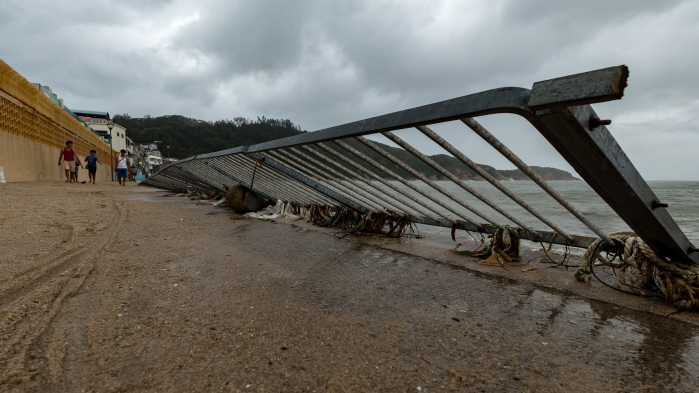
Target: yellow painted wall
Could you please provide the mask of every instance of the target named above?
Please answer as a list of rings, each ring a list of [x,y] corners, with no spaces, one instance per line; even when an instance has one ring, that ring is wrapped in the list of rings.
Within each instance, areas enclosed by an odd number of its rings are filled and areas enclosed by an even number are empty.
[[[106,143],[52,101],[37,88],[0,59],[0,166],[4,167],[6,181],[58,180],[65,179],[62,167],[58,167],[58,157],[67,140],[73,141],[75,150],[80,158],[84,158],[92,148],[97,151],[97,156],[106,165],[98,167],[97,181],[106,181],[109,177],[110,148]],[[87,180],[87,171],[82,169],[79,173],[80,180]]]
[[[44,180],[65,181],[65,176],[63,166],[58,166],[59,149],[55,148],[4,132],[0,130],[0,166],[4,167],[4,174],[7,182]],[[102,167],[98,163],[96,182],[109,181],[111,177],[109,161],[109,156]],[[88,181],[88,170],[80,168],[78,176],[79,181]],[[85,155],[80,154],[79,158],[84,161]]]

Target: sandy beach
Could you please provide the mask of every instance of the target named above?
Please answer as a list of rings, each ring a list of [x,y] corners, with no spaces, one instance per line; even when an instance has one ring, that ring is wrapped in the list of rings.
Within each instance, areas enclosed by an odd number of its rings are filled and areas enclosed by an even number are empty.
[[[264,222],[178,197],[162,198],[164,192],[131,184],[69,184],[49,181],[0,184],[0,391],[47,392],[190,391],[293,392],[330,391],[503,391],[661,391],[692,392],[699,386],[699,330],[696,314],[686,313],[665,317],[674,310],[662,302],[630,297],[599,286],[574,282],[572,271],[545,269],[526,276],[518,266],[506,270],[481,265],[446,251],[454,246],[438,239],[341,238],[302,222]]]

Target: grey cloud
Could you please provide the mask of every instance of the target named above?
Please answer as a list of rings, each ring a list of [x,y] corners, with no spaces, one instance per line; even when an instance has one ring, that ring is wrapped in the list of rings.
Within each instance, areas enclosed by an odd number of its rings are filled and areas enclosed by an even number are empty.
[[[0,42],[1,57],[31,80],[50,85],[73,106],[142,115],[180,114],[205,119],[264,116],[289,118],[309,131],[488,89],[505,86],[529,87],[536,81],[624,63],[631,68],[630,85],[623,100],[599,105],[600,113],[615,120],[611,130],[645,176],[658,179],[670,172],[675,176],[699,179],[699,174],[682,168],[697,167],[697,159],[658,151],[648,139],[661,129],[679,152],[699,140],[697,83],[694,75],[699,59],[692,49],[699,29],[699,5],[690,1],[536,1],[440,2],[373,1],[342,2],[307,1],[152,1],[107,2],[77,1],[66,4],[35,0],[0,4],[0,33],[18,38]],[[479,120],[533,165],[569,167],[530,125],[512,116],[488,116]],[[449,123],[435,126],[453,143],[479,161],[504,168],[512,167],[466,130],[463,125]],[[430,154],[442,152],[437,147],[423,142],[420,136],[409,131],[404,134]],[[663,157],[662,169],[652,164],[651,156]]]

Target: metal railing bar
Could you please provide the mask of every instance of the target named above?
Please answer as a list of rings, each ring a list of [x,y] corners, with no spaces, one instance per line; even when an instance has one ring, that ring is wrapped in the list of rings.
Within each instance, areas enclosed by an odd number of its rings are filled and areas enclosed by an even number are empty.
[[[333,165],[357,180],[362,182],[379,195],[385,195],[392,205],[396,207],[399,212],[405,212],[412,214],[418,213],[420,214],[427,215],[422,210],[407,202],[401,198],[393,194],[386,189],[375,184],[371,183],[371,181],[348,168],[337,161],[331,161],[332,157],[327,156],[327,155],[315,150],[308,146],[302,145],[300,147],[310,154],[316,157],[333,163]]]
[[[304,183],[300,182],[286,174],[272,167],[261,162],[261,167],[264,173],[269,173],[270,176],[274,178],[290,190],[291,192],[298,193],[305,195],[305,203],[316,204],[334,205],[338,202],[321,193]]]
[[[416,171],[374,144],[362,137],[357,137],[356,139],[387,159],[400,167],[400,168],[417,177],[425,183],[458,203],[463,205],[465,202],[460,203],[461,201],[452,196],[448,192],[427,179]],[[439,199],[421,189],[403,178],[396,175],[398,180],[409,186],[412,189],[444,208],[456,215],[458,217],[475,225],[480,227],[481,225],[461,212],[443,202]],[[336,141],[335,143],[341,142],[346,145],[344,142]],[[501,225],[493,224],[499,226]]]
[[[353,184],[359,188],[392,207],[398,212],[405,210],[405,209],[395,202],[366,187],[357,181],[338,172],[329,167],[325,166],[332,173],[344,180]],[[291,148],[291,150],[310,161],[315,163],[318,165],[324,165],[319,161],[295,148]],[[354,172],[348,170],[334,161],[331,163],[338,168],[352,175]],[[311,149],[306,146],[300,146],[306,149],[309,153],[317,156]]]
[[[379,206],[379,210],[389,209],[381,204],[386,203],[387,206],[393,206],[390,202],[382,200],[382,197],[375,194],[356,182],[330,167],[294,148],[290,148],[290,150],[298,156],[307,160],[306,165],[314,165],[320,168],[319,171],[325,171],[328,177],[331,175],[345,181],[345,184],[343,184],[346,188],[350,189],[357,195],[377,206]],[[336,180],[338,184],[342,184],[340,180]],[[367,195],[361,192],[363,191],[370,195]],[[281,150],[277,150],[278,153]]]
[[[211,187],[207,184],[199,181],[186,174],[179,171],[177,167],[171,166],[165,171],[160,174],[160,175],[174,179],[177,179],[191,186],[193,186],[199,189],[210,189]]]
[[[152,179],[148,179],[140,183],[141,184],[147,183],[145,184],[149,186],[152,185],[149,183],[158,183],[162,185],[163,186],[158,186],[158,188],[163,188],[169,190],[171,190],[173,186],[174,187],[179,187],[178,186],[172,183],[168,183]],[[166,187],[171,187],[169,188],[164,188]]]
[[[184,165],[189,169],[196,173],[200,173],[211,179],[216,182],[230,188],[238,183],[230,178],[214,170],[210,167],[206,165],[201,161],[197,160],[198,161],[192,161]]]
[[[210,181],[205,179],[198,175],[182,167],[179,167],[179,170],[184,171],[197,178],[201,181],[207,183],[207,184],[221,192],[225,193],[228,191],[220,185],[218,185]]]
[[[466,202],[454,195],[425,176],[375,144],[369,140],[363,137],[356,137],[356,139],[383,156],[388,159],[402,169],[416,177],[424,183],[446,196],[468,210],[492,224],[504,230],[504,226],[500,224],[490,217],[481,212]],[[474,220],[468,220],[477,225],[478,225]]]
[[[572,236],[563,229],[544,216],[487,172],[481,168],[481,167],[428,127],[425,126],[415,127],[433,141],[467,166],[473,170],[491,184],[531,214],[548,226],[565,237],[572,241]]]
[[[165,177],[170,179],[174,181],[180,182],[180,183],[185,185],[187,187],[185,188],[204,189],[208,189],[208,187],[203,187],[190,183],[183,179],[172,176],[172,174],[168,173],[169,174],[160,173],[159,176]]]
[[[579,220],[598,236],[608,244],[614,246],[614,242],[599,228],[591,222],[559,193],[549,185],[537,174],[494,136],[479,123],[475,120],[471,118],[463,118],[460,120],[487,142],[524,173]],[[552,226],[551,227],[562,234],[564,233]]]
[[[324,176],[314,173],[309,169],[304,168],[303,165],[294,162],[290,159],[282,155],[282,151],[279,150],[265,152],[263,155],[272,156],[272,158],[292,169],[294,169],[301,174],[305,176],[309,176],[311,178],[317,178],[317,182],[334,191],[340,194],[344,193],[345,194],[356,202],[375,210],[378,208],[372,203],[367,201],[362,198],[359,198],[346,187],[338,183],[332,184],[328,181],[324,180]]]
[[[198,177],[179,167],[171,167],[168,174],[174,177],[178,177],[183,179],[194,185],[199,187],[203,189],[214,190],[224,189],[218,185],[214,185],[207,181]]]
[[[253,191],[269,200],[271,200],[273,197],[249,185],[242,180],[234,176],[222,169],[210,163],[202,162],[201,164],[207,166],[213,170],[218,172],[222,175],[228,177],[235,182]]]
[[[470,117],[501,113],[514,113],[529,118],[533,118],[533,113],[528,107],[531,91],[525,88],[508,87],[489,90],[431,104],[383,115],[325,129],[254,145],[247,149],[248,154],[262,151],[307,144],[312,144],[363,135],[409,128],[417,126],[457,120],[464,117]]]
[[[598,238],[594,237],[590,237],[573,235],[571,240],[567,239],[558,233],[541,230],[538,237],[531,233],[521,233],[521,238],[535,242],[551,243],[583,248],[588,248]],[[409,221],[432,226],[438,226],[446,228],[453,228],[455,224],[447,220],[435,220],[428,218],[411,217]],[[455,225],[457,229],[463,229],[469,231],[475,231],[487,234],[493,234],[497,227],[485,226],[481,231],[469,223],[463,222]]]
[[[383,132],[382,134],[395,143],[418,158],[437,171],[480,200],[490,207],[522,228],[538,236],[538,232],[514,217],[489,199],[457,177],[437,163],[391,132]]]
[[[279,188],[305,205],[324,196],[316,191],[288,176],[274,169],[261,164],[262,173],[277,183]],[[254,159],[247,156],[226,157],[227,161],[235,163],[246,170],[247,176],[251,176],[253,171]],[[299,184],[303,186],[295,188],[292,184]]]
[[[170,178],[165,177],[159,174],[157,175],[151,176],[151,178],[149,179],[158,180],[164,183],[173,182],[179,186],[187,186],[186,184],[178,180],[174,180]]]
[[[312,180],[300,175],[294,171],[291,170],[269,158],[256,153],[252,153],[255,157],[279,171],[280,171],[292,177],[297,180],[310,186],[320,192],[340,203],[340,204],[362,213],[366,213],[366,208],[361,206],[347,198],[328,189]]]
[[[316,145],[326,152],[354,167],[364,173],[368,176],[380,182],[391,189],[433,212],[436,216],[448,219],[445,215],[414,196],[408,193],[367,169],[332,149],[324,144],[320,143]],[[399,181],[403,182],[401,177],[381,165],[370,158],[355,150],[355,149],[341,141],[334,141],[338,146],[342,147],[361,159]],[[406,201],[401,202],[428,217],[432,216],[423,210],[413,205]]]
[[[301,194],[292,192],[289,188],[279,182],[269,174],[265,173],[261,164],[260,164],[257,170],[258,172],[255,182],[257,187],[268,194],[277,196],[270,201],[282,200],[291,201],[297,203],[304,203],[305,198],[302,197]],[[223,168],[231,168],[238,171],[238,176],[246,179],[251,180],[254,169],[250,166],[254,166],[254,162],[245,156],[238,156],[234,158],[229,156],[224,158],[217,158],[220,162]],[[243,161],[243,163],[239,163],[238,160]]]
[[[179,181],[175,181],[171,179],[167,178],[162,177],[164,176],[156,175],[159,177],[155,179],[152,177],[147,180],[152,181],[153,181],[168,185],[178,187],[185,188],[188,186],[187,185]]]

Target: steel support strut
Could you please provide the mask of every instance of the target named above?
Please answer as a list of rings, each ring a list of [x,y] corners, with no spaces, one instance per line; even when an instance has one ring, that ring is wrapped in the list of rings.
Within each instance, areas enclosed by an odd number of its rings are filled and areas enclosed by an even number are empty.
[[[656,208],[657,198],[625,153],[605,126],[600,124],[599,117],[588,103],[620,98],[626,86],[628,71],[625,65],[536,83],[533,88],[529,105],[537,110],[534,115],[540,124],[539,131],[576,171],[653,251],[674,261],[699,263],[699,253],[690,253],[691,244],[665,208]]]

